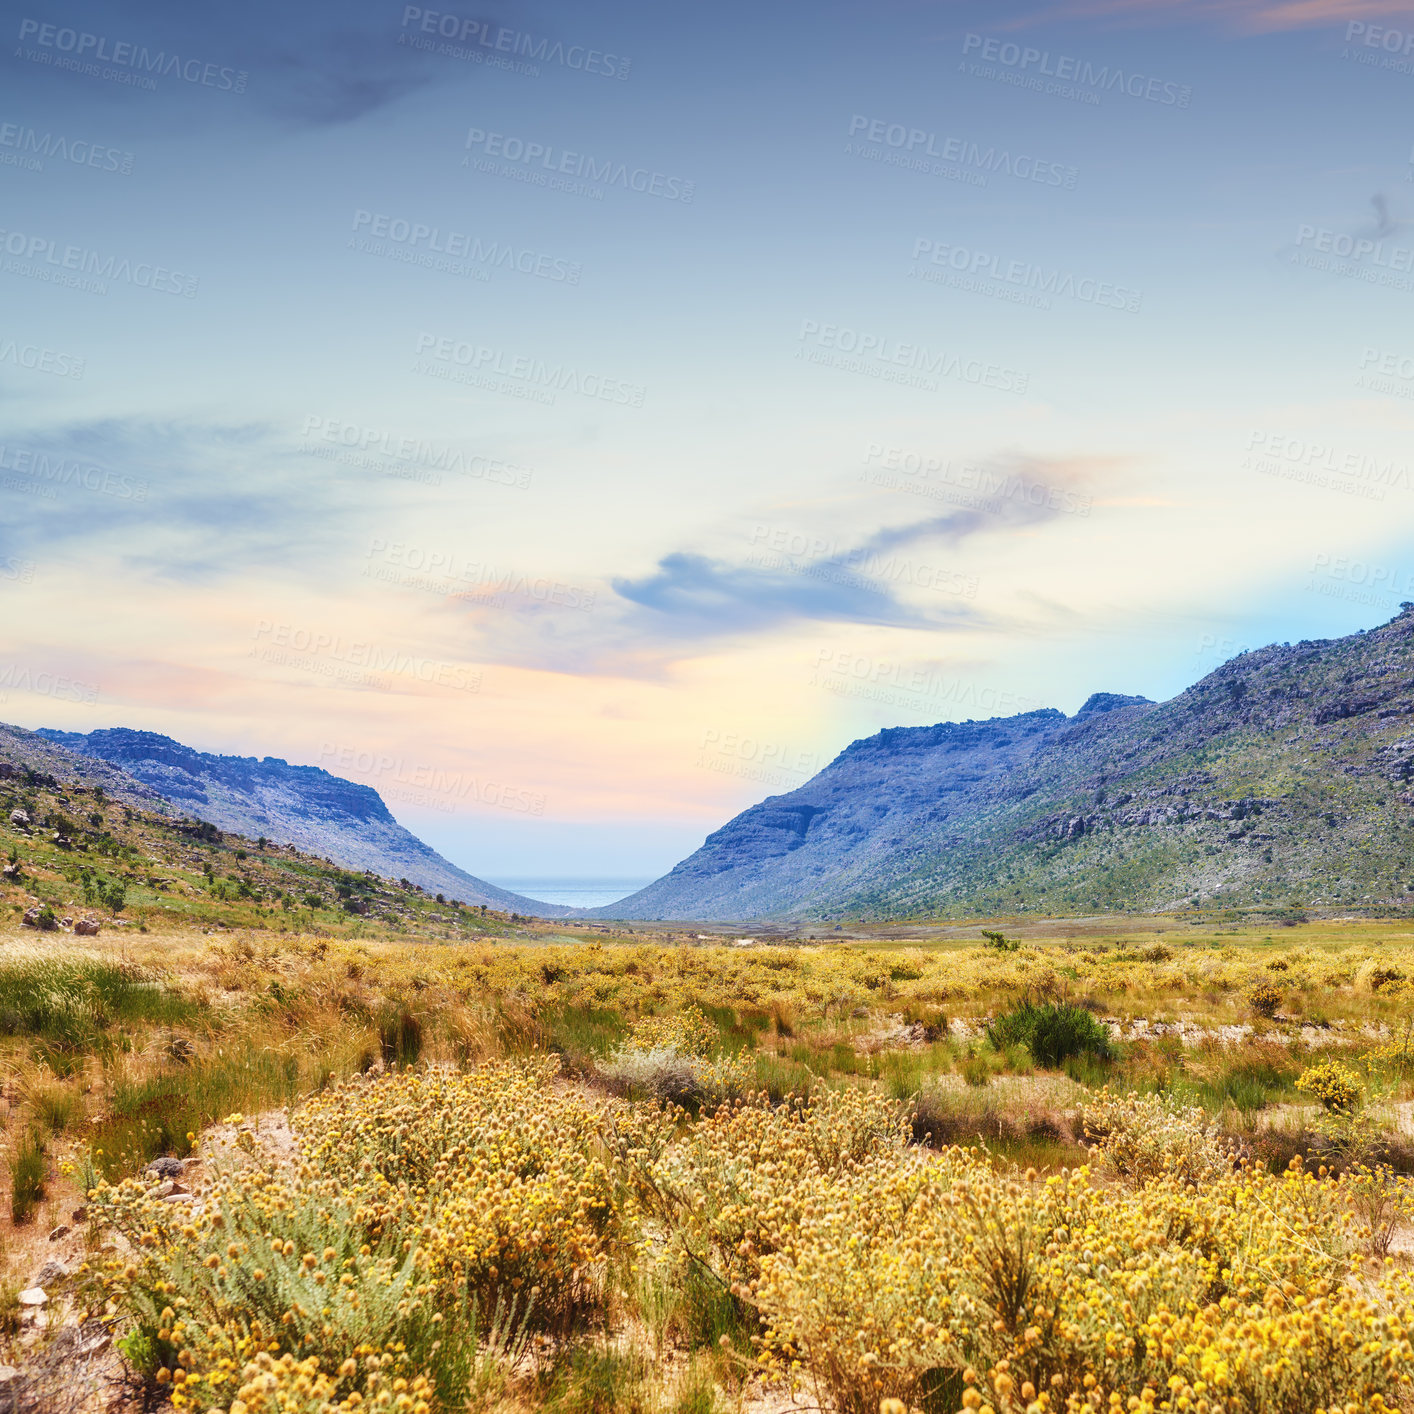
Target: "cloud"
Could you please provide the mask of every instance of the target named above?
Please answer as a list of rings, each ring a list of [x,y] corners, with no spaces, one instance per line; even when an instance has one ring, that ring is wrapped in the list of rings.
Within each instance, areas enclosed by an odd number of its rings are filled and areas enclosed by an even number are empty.
[[[240,106],[225,115],[259,110],[298,126],[322,127],[354,121],[422,88],[449,82],[466,83],[475,66],[410,46],[401,24],[402,6],[394,0],[352,0],[335,6],[293,6],[281,0],[247,0],[239,6],[180,5],[168,0],[129,0],[120,9],[94,0],[68,0],[62,17],[64,26],[163,55],[248,75],[243,92],[224,85],[219,97]],[[218,121],[223,110],[209,101],[214,95],[188,83],[170,79],[158,83],[157,97],[181,103],[195,121]],[[18,86],[54,86],[53,70],[25,62],[9,63],[8,78]],[[491,30],[511,22],[457,11],[458,18]],[[115,98],[105,85],[89,85],[85,92],[96,102]]]
[[[1055,21],[1108,20],[1138,24],[1162,24],[1178,22],[1213,23],[1251,33],[1281,32],[1316,27],[1330,27],[1355,21],[1369,21],[1409,15],[1408,0],[1059,0],[1012,22],[1011,29]]]
[[[840,557],[801,564],[736,565],[697,554],[678,552],[662,557],[655,572],[638,579],[613,579],[613,591],[631,604],[677,621],[684,637],[763,631],[789,621],[802,619],[924,628],[942,621],[971,621],[976,613],[965,607],[939,614],[920,611],[900,602],[893,586],[874,580],[867,565],[856,566]]]
[[[53,555],[92,554],[180,582],[207,582],[256,569],[284,568],[316,559],[333,547],[340,529],[357,508],[328,484],[329,470],[296,460],[273,431],[263,425],[113,418],[13,433],[0,450],[0,554],[42,563]]]
[[[477,651],[497,661],[574,673],[661,676],[670,664],[729,642],[779,632],[804,623],[849,624],[926,631],[994,628],[995,618],[976,604],[977,580],[955,553],[968,541],[988,535],[1023,534],[1058,519],[1076,504],[1072,490],[1103,463],[1051,462],[1012,458],[996,460],[982,490],[958,494],[969,503],[935,516],[885,526],[847,540],[793,525],[758,522],[748,536],[749,551],[732,557],[683,548],[664,554],[649,573],[611,578],[612,597],[601,596],[589,615],[523,600],[488,605],[479,589],[462,600],[457,610],[478,635]]]

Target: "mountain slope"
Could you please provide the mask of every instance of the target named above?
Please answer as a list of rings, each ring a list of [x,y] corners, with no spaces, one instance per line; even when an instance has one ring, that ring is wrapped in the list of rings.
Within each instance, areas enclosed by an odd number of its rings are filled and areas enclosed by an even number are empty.
[[[247,932],[355,939],[382,934],[407,940],[461,941],[514,934],[520,918],[479,905],[438,903],[426,889],[407,880],[349,871],[288,844],[251,839],[191,818],[148,786],[107,761],[86,757],[20,728],[0,724],[0,918],[34,930],[30,937],[136,928],[141,932]]]
[[[185,812],[224,831],[290,843],[303,851],[326,857],[345,868],[408,879],[422,887],[470,903],[543,916],[557,915],[567,911],[503,890],[456,867],[395,821],[377,791],[310,766],[292,765],[281,759],[227,756],[202,753],[157,733],[118,728],[80,734],[42,728],[36,735],[78,754],[112,763]]]
[[[867,918],[1169,908],[1199,900],[1251,907],[1296,905],[1386,912],[1414,901],[1414,618],[1414,608],[1376,630],[1340,639],[1274,646],[1239,656],[1167,703],[1097,693],[1073,719],[1049,710],[987,721],[888,730],[854,743],[805,786],[745,810],[663,878],[598,914],[627,918]]]

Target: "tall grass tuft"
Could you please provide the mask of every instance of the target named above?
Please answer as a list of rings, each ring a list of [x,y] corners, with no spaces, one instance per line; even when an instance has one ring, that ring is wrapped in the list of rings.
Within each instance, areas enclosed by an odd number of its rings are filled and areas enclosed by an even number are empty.
[[[27,1222],[46,1194],[45,1175],[45,1155],[40,1135],[29,1129],[18,1140],[9,1159],[11,1182],[11,1220],[17,1225]]]
[[[380,1015],[378,1023],[379,1045],[385,1064],[407,1066],[415,1064],[422,1054],[424,1035],[422,1023],[405,1003],[394,1001],[387,1004]]]

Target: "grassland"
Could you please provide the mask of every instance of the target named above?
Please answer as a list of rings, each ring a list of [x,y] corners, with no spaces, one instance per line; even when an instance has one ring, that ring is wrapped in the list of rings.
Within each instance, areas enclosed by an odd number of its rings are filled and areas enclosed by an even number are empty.
[[[838,1409],[957,1408],[967,1382],[998,1408],[997,1375],[1021,1367],[1054,1409],[1097,1388],[1139,1398],[1154,1371],[1098,1352],[1133,1319],[1057,1314],[1047,1350],[971,1339],[985,1293],[958,1285],[959,1231],[910,1229],[908,1215],[984,1190],[1009,1224],[1102,1224],[1138,1153],[1158,1156],[1152,1179],[1113,1221],[1144,1227],[1104,1239],[1130,1263],[1143,1251],[1177,1263],[1192,1223],[1213,1224],[1256,1183],[1262,1223],[1310,1222],[1315,1266],[1276,1274],[1277,1229],[1222,1261],[1256,1262],[1247,1295],[1260,1309],[1283,1284],[1326,1283],[1331,1312],[1344,1300],[1396,1302],[1360,1264],[1377,1243],[1359,1198],[1378,1187],[1391,1280],[1404,1279],[1404,1173],[1414,1169],[1408,1034],[1414,934],[1402,925],[1356,921],[1275,928],[1116,919],[1013,927],[908,929],[906,935],[746,945],[489,918],[440,937],[374,936],[367,917],[326,909],[328,929],[270,910],[264,927],[195,927],[153,907],[141,923],[86,939],[11,927],[0,939],[0,1043],[8,1181],[0,1311],[15,1362],[35,1367],[61,1330],[88,1315],[112,1325],[139,1387],[197,1409],[223,1408],[254,1380],[246,1410],[357,1408],[383,1391],[403,1408],[760,1410],[797,1397]],[[870,1231],[873,1257],[913,1252],[937,1277],[874,1303],[885,1273],[861,1267],[822,1309],[824,1250],[801,1245],[827,1221]],[[185,1159],[203,1211],[248,1234],[211,1247],[213,1230],[155,1195],[143,1166],[163,1154]],[[320,1232],[294,1228],[275,1321],[258,1315],[253,1272],[273,1282],[268,1236],[317,1194]],[[303,1326],[301,1284],[316,1275],[402,1295]],[[17,1315],[16,1294],[52,1252],[86,1268],[59,1283],[47,1330]],[[1160,1305],[1177,1319],[1222,1310],[1218,1279],[1188,1272]],[[1358,1097],[1339,1114],[1298,1082],[1331,1059],[1356,1078]],[[446,1369],[433,1330],[406,1326],[414,1304],[426,1320],[440,1311],[475,1368]],[[1211,1408],[1282,1408],[1265,1353],[1249,1390]],[[1170,1164],[1196,1149],[1211,1169],[1196,1214]],[[963,1304],[919,1346],[910,1301]],[[168,1338],[182,1298],[220,1338]],[[1337,1375],[1396,1404],[1403,1387],[1337,1366]],[[1113,1119],[1112,1106],[1134,1097],[1161,1110]],[[393,1343],[399,1374],[368,1380]]]

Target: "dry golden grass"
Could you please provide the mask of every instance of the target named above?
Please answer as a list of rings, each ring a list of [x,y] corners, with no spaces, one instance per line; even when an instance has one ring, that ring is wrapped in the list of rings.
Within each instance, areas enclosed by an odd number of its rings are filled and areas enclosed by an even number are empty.
[[[0,1341],[30,1361],[50,1336],[24,1326],[4,1335],[5,1291],[27,1284],[50,1250],[46,1234],[82,1201],[75,1182],[120,1181],[160,1154],[186,1155],[230,1113],[274,1114],[354,1078],[412,1064],[466,1070],[494,1060],[555,1052],[562,1068],[557,1092],[636,1116],[627,1131],[650,1149],[665,1141],[640,1075],[659,1052],[698,1057],[682,1095],[693,1106],[760,1089],[778,1101],[842,1091],[908,1105],[917,1144],[987,1143],[997,1164],[1054,1173],[1086,1162],[1081,1110],[1098,1086],[1165,1092],[1205,1108],[1223,1132],[1280,1174],[1292,1154],[1326,1146],[1328,1164],[1407,1159],[1414,1067],[1407,1040],[1414,939],[1404,926],[1344,922],[1271,931],[1114,922],[1030,927],[1015,952],[986,950],[956,929],[909,928],[909,939],[739,948],[672,944],[648,931],[565,943],[566,926],[520,925],[517,939],[344,938],[257,929],[216,934],[162,926],[83,940],[13,933],[0,939],[0,1129],[9,1154],[37,1138],[48,1192],[25,1222],[0,1221]],[[713,1410],[765,1398],[752,1382],[754,1315],[675,1262],[662,1220],[642,1255],[601,1253],[599,1306],[574,1305],[579,1327],[498,1388],[504,1408]],[[1112,1060],[1081,1054],[1046,1072],[1023,1047],[993,1045],[986,1023],[1025,1002],[1080,1007],[1105,1020],[1120,1039]],[[1364,1147],[1340,1152],[1294,1083],[1314,1057],[1338,1055],[1361,1075]],[[1275,1016],[1264,1016],[1249,1000],[1258,982],[1276,988]],[[82,1224],[53,1250],[78,1258]],[[655,1360],[638,1359],[645,1340],[655,1343]]]

